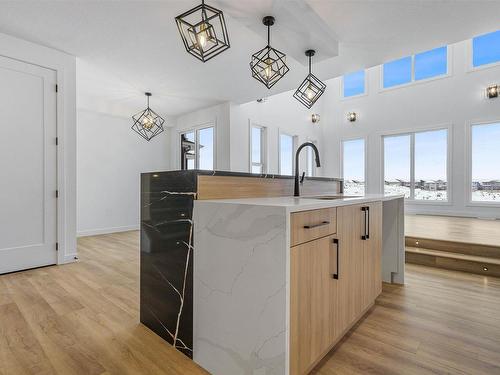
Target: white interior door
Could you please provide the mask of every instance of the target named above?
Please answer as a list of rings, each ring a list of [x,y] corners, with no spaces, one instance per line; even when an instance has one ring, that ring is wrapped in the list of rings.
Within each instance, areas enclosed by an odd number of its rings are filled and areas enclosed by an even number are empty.
[[[55,142],[56,132],[56,73],[52,70],[0,56],[0,273],[9,272],[57,263],[56,241],[57,205],[55,192],[57,184],[57,151]]]

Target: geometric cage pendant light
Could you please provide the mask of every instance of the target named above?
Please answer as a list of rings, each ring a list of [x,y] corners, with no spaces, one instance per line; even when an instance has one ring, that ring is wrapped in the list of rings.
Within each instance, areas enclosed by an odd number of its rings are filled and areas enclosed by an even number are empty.
[[[270,16],[264,17],[262,22],[267,28],[267,46],[252,55],[250,66],[253,78],[264,84],[269,89],[277,83],[289,70],[288,66],[286,64],[286,55],[278,50],[270,46],[270,26],[274,25],[275,21],[274,17]]]
[[[226,50],[230,47],[229,39],[224,17],[223,12],[215,8],[205,4],[204,0],[202,0],[202,3],[196,7],[176,17],[175,19],[178,29],[187,52],[199,59],[201,61],[205,62]]]
[[[309,74],[304,80],[293,95],[297,100],[309,109],[310,109],[324,92],[326,89],[326,85],[315,76],[311,72],[311,60],[315,53],[315,50],[307,50],[305,53],[309,60]]]
[[[145,94],[147,98],[147,108],[133,116],[134,123],[131,128],[136,132],[142,137],[148,141],[149,141],[164,130],[163,125],[165,120],[155,112],[149,107],[149,98],[153,95],[147,91]]]

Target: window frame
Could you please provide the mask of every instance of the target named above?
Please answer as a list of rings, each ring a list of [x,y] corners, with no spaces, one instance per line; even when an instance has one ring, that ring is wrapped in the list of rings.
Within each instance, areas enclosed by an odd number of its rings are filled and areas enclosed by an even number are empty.
[[[380,132],[381,168],[380,191],[384,194],[385,190],[385,150],[384,137],[411,135],[410,136],[410,198],[405,198],[405,202],[418,205],[432,205],[449,206],[453,205],[453,182],[451,179],[452,175],[453,137],[453,125],[449,123],[439,125],[398,130],[381,133]],[[415,170],[415,134],[425,132],[438,131],[441,130],[447,130],[447,158],[446,163],[447,201],[431,200],[418,200],[414,198]]]
[[[453,49],[451,45],[441,46],[446,47],[447,53],[447,73],[439,75],[420,80],[415,80],[415,55],[422,53],[427,52],[440,47],[432,48],[428,50],[424,51],[411,55],[411,82],[406,83],[385,88],[383,87],[384,78],[383,67],[385,63],[379,65],[379,93],[385,92],[416,85],[431,82],[436,80],[448,78],[452,76],[452,64],[453,60],[452,57]],[[402,57],[393,59],[392,61],[400,59],[408,56],[404,56]]]
[[[339,169],[341,178],[344,179],[344,148],[343,146],[344,142],[359,140],[363,139],[364,143],[364,180],[365,188],[364,186],[365,193],[363,194],[367,194],[368,190],[368,167],[367,169],[368,161],[368,137],[349,137],[341,138],[339,141],[340,158],[340,162]]]
[[[251,168],[254,166],[261,166],[261,174],[266,174],[268,169],[268,161],[267,157],[268,153],[267,146],[267,127],[256,123],[249,122],[249,165],[249,173],[253,173]],[[257,128],[261,129],[261,147],[260,149],[261,153],[260,158],[261,156],[261,163],[254,163],[252,160],[252,143],[253,139],[252,134],[252,128]]]
[[[181,129],[177,131],[177,148],[178,146],[177,156],[178,158],[177,163],[179,170],[181,167],[181,161],[180,154],[182,145],[181,144],[181,138],[182,134],[193,132],[195,133],[195,143],[196,149],[195,166],[195,170],[199,170],[199,149],[200,151],[199,142],[199,132],[204,129],[213,128],[213,170],[217,170],[217,126],[215,121],[213,122],[209,122],[198,125],[192,127]]]
[[[341,76],[340,91],[340,100],[346,100],[358,98],[363,97],[368,95],[368,69],[360,69],[358,70],[350,73],[354,73],[363,70],[364,72],[364,92],[360,94],[345,97],[344,94],[344,78],[345,74]]]
[[[281,135],[286,135],[292,137],[292,171],[291,176],[294,176],[295,164],[294,156],[297,149],[297,140],[298,136],[297,135],[293,135],[287,132],[280,129],[279,129],[278,133],[278,137],[277,142],[278,140],[278,173],[279,175],[283,175],[281,169],[282,168],[281,163]]]
[[[500,118],[493,118],[494,119],[468,121],[467,125],[466,134],[466,156],[467,160],[466,165],[466,184],[465,188],[466,200],[466,207],[487,207],[496,208],[500,207],[500,202],[476,201],[472,201],[472,126],[479,125],[500,124]]]

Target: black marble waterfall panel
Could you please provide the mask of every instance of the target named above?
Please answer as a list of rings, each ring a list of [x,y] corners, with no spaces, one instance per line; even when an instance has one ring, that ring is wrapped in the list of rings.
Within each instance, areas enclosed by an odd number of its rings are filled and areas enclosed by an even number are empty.
[[[193,202],[196,197],[196,173],[192,171],[175,171],[171,172],[147,173],[141,175],[141,239],[140,284],[140,321],[184,354],[192,358],[193,326],[193,227],[192,219]]]

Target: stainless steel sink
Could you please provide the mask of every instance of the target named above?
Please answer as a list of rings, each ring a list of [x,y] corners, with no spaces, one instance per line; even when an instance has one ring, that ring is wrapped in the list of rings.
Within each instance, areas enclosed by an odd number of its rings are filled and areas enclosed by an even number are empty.
[[[344,199],[347,198],[358,198],[361,196],[343,195],[333,195],[325,196],[327,195],[323,196],[305,196],[300,198],[309,199],[330,200]]]

